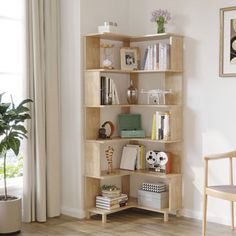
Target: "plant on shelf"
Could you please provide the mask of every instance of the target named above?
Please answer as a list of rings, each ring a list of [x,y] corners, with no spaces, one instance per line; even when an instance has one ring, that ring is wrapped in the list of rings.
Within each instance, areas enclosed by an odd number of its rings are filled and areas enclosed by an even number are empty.
[[[115,185],[107,185],[105,184],[101,186],[101,190],[110,191],[115,191],[120,189]]]
[[[171,16],[170,12],[169,12],[166,10],[161,9],[157,9],[157,10],[152,11],[151,16],[151,22],[156,22],[157,24],[157,33],[165,33],[165,24],[169,22],[171,20]]]
[[[115,185],[105,185],[105,184],[101,186],[102,194],[103,197],[116,197],[120,196],[121,192],[119,188]]]
[[[17,107],[11,98],[11,102],[7,103],[2,102],[2,98],[3,94],[0,94],[0,157],[3,158],[3,168],[4,190],[4,195],[0,195],[0,233],[11,233],[19,231],[20,227],[21,215],[21,199],[13,196],[9,196],[7,190],[7,165],[6,167],[8,153],[11,151],[17,156],[18,156],[20,148],[21,142],[24,138],[27,138],[27,130],[24,125],[25,120],[31,119],[29,107],[24,106],[33,101],[30,99],[26,99],[21,102]],[[12,214],[4,214],[7,212],[14,212],[14,217],[12,217]]]

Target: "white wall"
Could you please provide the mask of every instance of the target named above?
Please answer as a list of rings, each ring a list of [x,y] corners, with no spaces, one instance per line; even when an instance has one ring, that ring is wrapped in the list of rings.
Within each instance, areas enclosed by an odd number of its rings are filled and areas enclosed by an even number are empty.
[[[167,30],[185,35],[184,70],[184,84],[185,96],[184,101],[185,105],[184,112],[184,143],[183,170],[184,176],[183,181],[184,185],[183,212],[186,216],[201,218],[201,208],[202,202],[201,197],[203,178],[203,164],[202,159],[203,153],[209,153],[234,149],[236,145],[235,139],[236,129],[236,95],[235,91],[236,83],[236,78],[226,78],[222,79],[218,77],[219,45],[219,8],[235,5],[235,1],[231,0],[180,0],[176,1],[168,0],[122,0],[118,1],[112,0],[81,0],[81,12],[78,0],[61,0],[61,17],[62,23],[61,32],[62,40],[61,44],[62,50],[61,106],[62,118],[61,128],[62,136],[62,202],[63,212],[71,215],[80,216],[83,208],[82,153],[83,146],[81,142],[82,116],[81,108],[82,104],[82,91],[80,55],[81,51],[79,41],[80,34],[97,32],[97,26],[108,20],[118,22],[121,32],[132,34],[147,34],[156,32],[156,25],[150,22],[150,12],[157,8],[167,8],[173,14],[173,19]],[[209,219],[213,221],[228,224],[229,220],[229,205],[221,201],[210,199],[209,204]],[[210,172],[210,180],[226,181],[226,171],[222,171],[222,167],[227,167],[220,163],[213,166]],[[81,20],[81,28],[79,23]]]
[[[184,184],[183,213],[187,216],[201,218],[203,173],[203,163],[202,158],[203,154],[232,150],[236,148],[236,95],[235,91],[236,85],[236,78],[219,78],[218,74],[219,68],[218,64],[219,58],[219,8],[235,5],[235,1],[215,0],[180,0],[176,1],[168,0],[151,0],[147,1],[143,0],[130,0],[130,29],[132,34],[145,34],[154,33],[156,29],[155,24],[150,22],[150,12],[155,9],[161,8],[168,9],[172,14],[173,18],[167,30],[171,32],[176,32],[185,36],[184,68],[184,87],[185,93],[184,104],[184,149],[183,166],[182,170],[184,174],[183,183]],[[221,223],[229,224],[229,204],[220,200],[210,199],[208,211],[209,220]],[[220,163],[214,165],[210,171],[210,181],[216,183],[217,181],[221,183],[228,181],[227,171],[221,170],[228,165]]]
[[[82,119],[83,115],[82,110],[82,96],[81,92],[82,88],[81,77],[80,39],[80,2],[77,0],[61,0],[61,97],[61,157],[62,165],[61,163],[62,179],[62,213],[77,217],[83,217],[83,173],[82,150],[83,146],[82,127]]]
[[[97,32],[97,26],[103,24],[104,21],[114,21],[118,23],[122,32],[127,32],[128,26],[128,8],[125,0],[115,1],[117,0],[60,0],[61,8],[61,69],[61,136],[62,186],[62,213],[80,218],[84,217],[84,182],[83,175],[84,173],[83,162],[83,90],[82,73],[83,67],[81,58],[83,53],[83,43],[82,36],[88,33]]]

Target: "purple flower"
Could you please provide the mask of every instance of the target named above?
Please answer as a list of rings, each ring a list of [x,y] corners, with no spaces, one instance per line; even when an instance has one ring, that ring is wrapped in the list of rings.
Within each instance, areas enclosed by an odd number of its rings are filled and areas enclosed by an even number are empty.
[[[163,22],[166,23],[171,20],[171,16],[170,12],[169,12],[165,9],[166,10],[161,9],[157,9],[157,10],[152,11],[151,16],[151,20],[150,18],[151,22],[165,21]]]

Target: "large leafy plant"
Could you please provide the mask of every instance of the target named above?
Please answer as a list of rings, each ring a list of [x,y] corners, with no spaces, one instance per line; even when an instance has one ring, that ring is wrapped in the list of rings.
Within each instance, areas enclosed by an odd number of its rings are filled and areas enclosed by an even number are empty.
[[[3,200],[8,200],[7,187],[6,181],[7,175],[6,165],[7,155],[8,151],[12,150],[16,156],[18,156],[21,143],[22,139],[27,138],[27,131],[24,125],[24,120],[31,119],[29,107],[25,106],[33,100],[29,99],[24,99],[16,108],[12,99],[10,103],[3,103],[2,98],[3,94],[0,94],[0,156],[4,157],[3,162],[4,185],[4,196]]]

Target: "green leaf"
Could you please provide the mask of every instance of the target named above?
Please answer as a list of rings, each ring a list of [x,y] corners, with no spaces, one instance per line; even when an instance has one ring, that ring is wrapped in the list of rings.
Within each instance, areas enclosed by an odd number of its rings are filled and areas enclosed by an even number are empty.
[[[4,114],[8,109],[10,107],[11,103],[0,103],[0,114]]]
[[[20,142],[21,141],[16,138],[11,136],[10,136],[7,141],[8,141],[8,146],[11,150],[12,149],[16,156],[19,154]]]
[[[3,141],[0,143],[0,156],[3,156],[7,150],[7,144],[5,140],[1,140]]]
[[[13,125],[12,128],[12,130],[20,131],[24,133],[25,135],[27,132],[26,128],[22,125]]]
[[[24,100],[18,105],[16,109],[17,109],[17,110],[21,108],[24,104],[33,102],[34,101],[30,99],[26,99]]]

